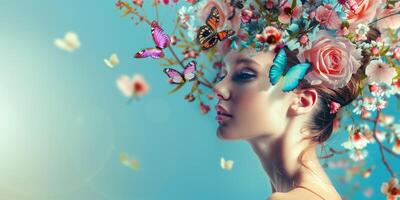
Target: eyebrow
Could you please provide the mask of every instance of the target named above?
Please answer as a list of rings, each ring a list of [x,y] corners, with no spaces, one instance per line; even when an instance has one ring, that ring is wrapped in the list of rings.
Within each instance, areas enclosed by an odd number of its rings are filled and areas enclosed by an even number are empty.
[[[236,65],[245,64],[254,64],[258,65],[256,64],[259,64],[251,59],[245,58],[240,58],[236,60],[235,63]]]

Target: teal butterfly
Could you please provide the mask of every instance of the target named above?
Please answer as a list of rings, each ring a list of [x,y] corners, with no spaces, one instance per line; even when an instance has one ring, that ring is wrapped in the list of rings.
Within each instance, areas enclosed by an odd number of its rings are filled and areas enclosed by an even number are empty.
[[[284,82],[283,81],[282,91],[287,92],[294,90],[299,84],[299,82],[303,79],[307,72],[311,64],[307,62],[305,63],[300,63],[290,67],[289,69],[286,69],[287,61],[287,56],[285,51],[284,48],[281,48],[278,53],[275,57],[272,65],[269,72],[269,78],[272,85],[274,85],[279,82],[279,81],[282,77]]]

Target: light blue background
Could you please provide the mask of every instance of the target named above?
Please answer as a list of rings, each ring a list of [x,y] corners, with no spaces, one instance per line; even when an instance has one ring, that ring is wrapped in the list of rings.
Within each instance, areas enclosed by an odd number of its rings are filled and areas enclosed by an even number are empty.
[[[114,7],[114,1],[83,1],[79,0],[59,1],[44,0],[40,1],[8,1],[0,0],[0,28],[0,159],[0,199],[9,200],[25,199],[34,200],[129,200],[148,200],[169,199],[180,200],[227,199],[231,200],[254,199],[266,199],[271,193],[269,182],[256,156],[247,143],[240,141],[220,141],[215,134],[216,126],[214,110],[207,115],[200,114],[197,103],[191,104],[184,100],[184,89],[172,95],[166,95],[172,89],[157,62],[151,59],[133,59],[131,55],[141,48],[152,46],[148,25],[135,26],[128,17],[121,17],[121,12]],[[127,104],[127,100],[116,87],[115,81],[121,74],[141,73],[150,85],[150,92],[140,101]],[[57,49],[53,43],[54,39],[62,37],[68,30],[78,33],[82,46],[76,52],[70,53]],[[380,163],[369,179],[363,181],[361,186],[373,186],[375,190],[373,199],[384,199],[379,191],[380,183],[388,179],[388,174]],[[131,170],[120,163],[118,155],[123,151],[140,160],[141,168],[137,171]],[[161,24],[172,24],[177,7],[168,6],[161,10]],[[113,70],[106,67],[103,60],[115,52],[122,62]],[[235,161],[233,171],[223,171],[218,164],[221,156]],[[377,162],[379,154],[377,145],[372,145],[368,162]],[[338,146],[346,135],[342,132],[331,139]],[[400,173],[399,161],[388,156],[395,170]],[[346,191],[351,185],[335,183],[339,191]],[[333,179],[344,172],[333,169],[329,173]],[[352,199],[365,199],[359,191]],[[150,18],[154,17],[153,10],[147,9]],[[165,27],[166,31],[171,31],[172,27]]]

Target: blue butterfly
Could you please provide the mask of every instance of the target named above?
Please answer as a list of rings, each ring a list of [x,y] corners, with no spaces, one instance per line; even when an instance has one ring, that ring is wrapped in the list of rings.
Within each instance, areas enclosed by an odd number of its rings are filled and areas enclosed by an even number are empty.
[[[286,70],[287,60],[286,52],[285,52],[284,48],[281,48],[277,55],[275,57],[272,65],[269,72],[269,78],[272,85],[274,85],[279,82],[279,81],[282,77],[284,82],[283,81],[282,91],[287,92],[294,90],[299,84],[299,82],[303,79],[307,72],[307,71],[311,65],[311,64],[307,62],[305,63],[300,63],[290,67],[290,68]]]

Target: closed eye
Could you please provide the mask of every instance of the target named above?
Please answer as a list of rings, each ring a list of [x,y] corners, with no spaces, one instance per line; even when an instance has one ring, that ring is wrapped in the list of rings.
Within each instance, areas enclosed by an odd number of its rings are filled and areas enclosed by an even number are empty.
[[[256,77],[257,75],[255,74],[257,73],[252,70],[247,68],[242,70],[238,73],[234,75],[232,79],[234,80],[232,81],[239,82],[245,82],[250,81]]]

